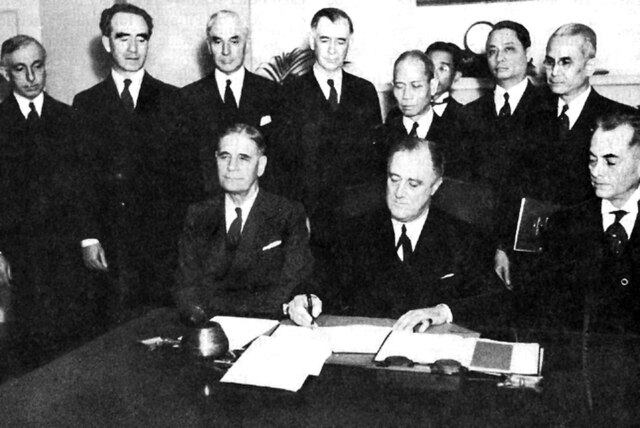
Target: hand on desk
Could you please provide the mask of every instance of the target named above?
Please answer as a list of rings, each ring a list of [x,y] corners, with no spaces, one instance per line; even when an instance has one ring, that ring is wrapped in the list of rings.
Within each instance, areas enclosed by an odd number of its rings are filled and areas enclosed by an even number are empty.
[[[12,279],[11,267],[9,262],[7,258],[0,252],[0,286],[9,286]]]
[[[507,288],[507,289],[512,290],[513,288],[510,277],[510,262],[507,253],[503,250],[497,248],[494,258],[494,269],[497,274],[501,279]]]
[[[418,327],[417,332],[422,333],[426,331],[429,326],[442,324],[453,321],[452,320],[451,312],[447,305],[440,304],[435,307],[411,310],[400,317],[396,322],[393,327],[394,330],[400,330],[409,331],[414,330],[415,327]]]
[[[294,323],[301,326],[311,326],[314,319],[318,317],[322,312],[322,302],[316,295],[310,295],[312,306],[313,319],[309,312],[308,298],[306,294],[301,294],[294,297],[286,306],[285,312]]]
[[[82,248],[83,255],[83,259],[86,266],[90,269],[105,271],[109,270],[104,250],[99,242],[96,244],[90,245]]]

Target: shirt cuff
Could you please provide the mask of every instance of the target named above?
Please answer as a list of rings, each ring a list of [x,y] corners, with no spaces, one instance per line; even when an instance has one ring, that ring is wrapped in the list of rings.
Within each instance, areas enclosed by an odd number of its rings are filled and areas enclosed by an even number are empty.
[[[441,303],[436,306],[441,312],[445,320],[444,322],[447,323],[452,323],[453,321],[453,317],[452,312],[448,306],[448,305]]]
[[[82,247],[83,248],[94,245],[99,244],[99,241],[100,240],[91,238],[92,239],[85,239],[81,241],[81,245]]]

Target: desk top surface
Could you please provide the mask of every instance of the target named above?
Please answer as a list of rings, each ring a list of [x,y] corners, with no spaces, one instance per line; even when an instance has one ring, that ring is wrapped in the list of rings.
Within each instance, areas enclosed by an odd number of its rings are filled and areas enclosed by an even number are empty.
[[[443,376],[332,365],[325,365],[320,377],[309,377],[302,389],[295,393],[264,388],[218,383],[223,371],[172,349],[149,350],[136,342],[141,339],[156,336],[177,337],[183,330],[174,311],[162,309],[153,311],[18,379],[8,381],[0,387],[0,426],[285,426],[452,426],[627,425],[640,418],[640,337],[591,335],[585,341],[581,334],[519,332],[519,341],[539,341],[545,348],[544,382],[542,392],[497,388],[495,380]],[[486,334],[491,339],[513,339]]]

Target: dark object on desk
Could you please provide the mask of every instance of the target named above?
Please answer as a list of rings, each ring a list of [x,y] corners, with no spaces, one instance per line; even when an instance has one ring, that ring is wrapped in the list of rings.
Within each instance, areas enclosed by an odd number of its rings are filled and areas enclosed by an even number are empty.
[[[217,322],[210,321],[201,328],[193,328],[186,332],[183,336],[181,345],[184,351],[197,357],[210,358],[217,358],[226,354],[229,349],[229,341],[223,329]]]
[[[522,198],[514,242],[513,251],[540,253],[543,249],[542,234],[544,229],[547,225],[550,216],[561,207],[559,205],[543,202],[530,198]]]

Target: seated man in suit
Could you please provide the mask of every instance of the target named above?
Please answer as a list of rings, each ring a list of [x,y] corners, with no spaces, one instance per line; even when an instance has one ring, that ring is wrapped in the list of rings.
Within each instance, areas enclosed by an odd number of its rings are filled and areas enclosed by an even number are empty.
[[[544,93],[533,85],[527,78],[531,41],[528,30],[521,24],[511,21],[502,21],[495,24],[487,39],[486,48],[487,62],[496,84],[494,91],[464,106],[459,117],[464,149],[466,175],[471,181],[491,186],[499,197],[494,217],[496,221],[497,249],[495,256],[496,269],[507,285],[511,284],[510,260],[507,251],[511,247],[515,233],[521,197],[535,197],[538,184],[536,178],[545,165],[538,151],[548,126],[544,104]]]
[[[72,108],[54,99],[45,92],[46,80],[46,52],[41,43],[32,37],[18,34],[2,43],[0,71],[11,86],[11,93],[0,106],[0,197],[2,201],[0,211],[0,289],[5,293],[10,284],[16,329],[14,337],[20,341],[18,351],[26,351],[17,358],[32,359],[35,364],[52,356],[53,352],[62,350],[89,332],[93,320],[88,317],[92,312],[87,290],[77,275],[82,272],[82,263],[78,254],[80,243],[73,216],[74,189],[78,182],[75,173],[79,162],[76,137],[76,119]]]
[[[450,175],[450,170],[456,172],[458,165],[458,159],[462,149],[457,145],[456,126],[446,122],[444,118],[434,113],[431,103],[432,98],[431,85],[434,80],[434,66],[426,54],[417,50],[403,52],[395,61],[393,76],[393,94],[399,107],[391,111],[381,132],[382,136],[378,136],[378,147],[386,156],[389,146],[398,139],[399,134],[415,136],[437,142],[442,145],[444,155],[447,160],[447,175]]]
[[[497,298],[504,288],[491,269],[492,248],[484,243],[470,226],[430,206],[431,199],[441,185],[444,167],[442,154],[437,144],[414,137],[404,137],[392,147],[388,160],[386,208],[353,220],[345,225],[331,271],[336,273],[317,294],[323,296],[325,309],[333,313],[379,317],[399,317],[394,327],[403,330],[420,326],[418,330],[423,331],[430,325],[451,322],[453,318],[468,322],[473,326],[492,318],[487,311],[498,309],[501,303]],[[305,295],[296,295],[285,308],[292,320],[301,325],[308,325],[312,322]],[[322,311],[322,302],[315,295],[311,297],[314,318]]]
[[[212,191],[217,188],[216,160],[210,142],[218,140],[220,134],[230,126],[236,123],[245,123],[259,128],[270,124],[277,106],[277,84],[265,78],[250,72],[244,67],[246,49],[249,33],[247,26],[235,11],[222,10],[215,13],[210,17],[206,28],[207,46],[215,67],[214,72],[201,79],[186,86],[182,90],[187,106],[187,115],[191,120],[190,132],[193,134],[200,151],[207,190]],[[260,129],[264,135],[266,129]]]
[[[457,117],[462,106],[456,99],[452,97],[450,91],[453,84],[461,77],[460,64],[460,49],[455,44],[441,41],[438,41],[431,44],[425,52],[433,64],[435,76],[437,80],[437,84],[436,89],[432,88],[432,105],[435,114],[442,118],[451,126],[457,126]]]
[[[178,306],[183,313],[196,320],[202,320],[217,314],[274,317],[280,312],[282,302],[291,297],[293,289],[307,280],[312,270],[313,260],[309,248],[305,214],[301,205],[259,189],[259,178],[263,175],[267,162],[264,139],[256,128],[241,123],[228,129],[219,140],[216,152],[219,181],[224,193],[210,200],[192,205],[189,210],[179,245],[180,252],[175,295]]]
[[[555,308],[554,314],[568,326],[574,328],[591,328],[608,332],[640,332],[640,293],[638,289],[640,282],[640,219],[638,215],[640,196],[640,117],[636,114],[613,113],[598,120],[597,128],[591,140],[589,163],[590,178],[597,197],[560,212],[551,218],[546,234],[548,241],[545,249],[547,265],[543,267],[547,283],[542,292],[551,296],[549,308]],[[591,327],[582,325],[585,320],[590,321]]]
[[[315,248],[325,248],[333,241],[335,220],[342,215],[342,209],[353,199],[357,199],[361,192],[366,192],[378,165],[376,152],[372,140],[372,132],[375,126],[381,123],[380,105],[375,87],[368,81],[346,72],[343,68],[349,47],[352,41],[353,25],[350,17],[341,9],[326,8],[316,12],[311,21],[310,44],[316,59],[311,72],[291,80],[284,87],[285,121],[281,137],[278,142],[277,173],[282,179],[282,189],[293,198],[303,202],[310,218],[311,228],[311,241]]]
[[[573,23],[561,26],[552,34],[547,44],[544,65],[548,84],[550,89],[549,102],[550,122],[556,126],[549,126],[550,135],[548,148],[542,152],[547,160],[544,176],[548,184],[543,198],[564,205],[572,205],[593,197],[593,190],[586,179],[589,144],[596,127],[596,117],[613,112],[621,112],[630,113],[634,111],[631,107],[615,102],[600,95],[590,85],[589,79],[596,67],[596,53],[597,41],[595,32],[589,27],[582,24]]]

